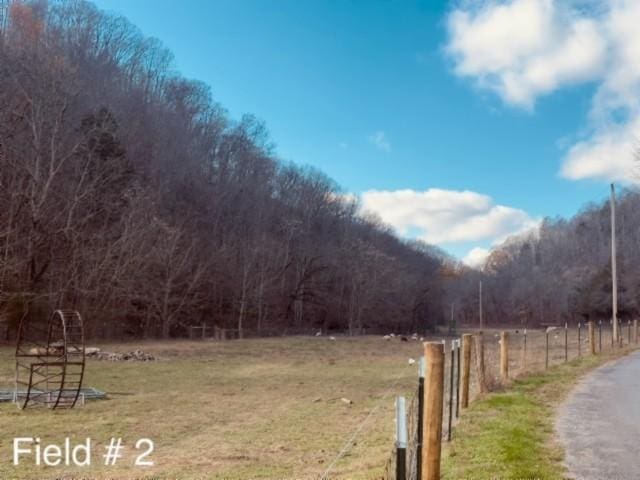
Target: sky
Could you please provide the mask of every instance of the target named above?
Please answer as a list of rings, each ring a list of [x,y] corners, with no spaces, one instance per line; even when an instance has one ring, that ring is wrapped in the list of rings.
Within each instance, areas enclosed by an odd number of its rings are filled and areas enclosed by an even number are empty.
[[[358,196],[364,211],[375,213],[404,237],[422,239],[475,266],[481,263],[490,249],[511,235],[535,228],[543,218],[575,215],[585,203],[605,199],[611,181],[628,183],[634,176],[633,154],[640,131],[640,2],[633,0],[463,0],[459,1],[327,0],[95,0],[97,7],[126,17],[146,35],[160,39],[175,55],[175,68],[185,76],[210,84],[214,98],[236,119],[249,112],[266,123],[280,159],[317,167],[335,180],[346,193]]]

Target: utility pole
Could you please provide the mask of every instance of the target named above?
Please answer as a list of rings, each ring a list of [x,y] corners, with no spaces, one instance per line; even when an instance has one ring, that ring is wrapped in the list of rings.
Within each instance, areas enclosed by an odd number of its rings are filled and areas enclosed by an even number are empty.
[[[450,314],[450,320],[449,333],[451,334],[455,334],[456,330],[456,326],[454,318],[454,309],[455,303],[453,302],[451,303]]]
[[[477,375],[480,392],[483,393],[487,392],[487,388],[485,372],[484,349],[483,326],[483,313],[482,282],[480,279],[479,284],[479,316],[480,328],[478,333],[475,337],[476,346],[475,350],[476,354],[476,361]]]
[[[479,321],[480,331],[484,330],[483,329],[483,308],[482,287],[482,282],[480,279],[479,284]]]
[[[612,317],[613,339],[615,345],[618,345],[618,320],[617,316],[618,312],[618,300],[617,296],[618,292],[617,285],[617,272],[616,249],[616,229],[615,206],[615,188],[613,182],[611,185],[611,197],[610,201],[611,213],[611,259],[612,281]]]

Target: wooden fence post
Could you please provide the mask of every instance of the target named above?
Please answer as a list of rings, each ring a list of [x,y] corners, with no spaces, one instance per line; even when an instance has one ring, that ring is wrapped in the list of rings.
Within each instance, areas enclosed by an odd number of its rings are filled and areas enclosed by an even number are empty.
[[[639,338],[638,335],[638,320],[636,319],[635,318],[633,322],[634,336],[634,342],[637,343]]]
[[[486,383],[485,372],[484,349],[484,340],[483,333],[481,330],[474,338],[475,342],[476,364],[476,369],[480,393],[486,393],[488,390]]]
[[[463,363],[461,377],[461,408],[467,408],[469,404],[469,383],[470,375],[471,353],[472,340],[473,336],[470,334],[463,334],[462,339],[462,359]]]
[[[504,382],[508,381],[508,332],[502,331],[500,334],[500,370],[501,380]]]
[[[595,355],[596,353],[595,338],[595,331],[593,323],[593,321],[589,321],[588,324],[588,328],[589,342],[591,355]]]
[[[568,324],[569,323],[565,322],[565,342],[564,346],[565,354],[565,363],[568,362]]]
[[[440,342],[424,342],[424,349],[426,367],[424,411],[424,437],[422,459],[422,480],[440,480],[441,449],[443,413],[444,379],[444,345]]]

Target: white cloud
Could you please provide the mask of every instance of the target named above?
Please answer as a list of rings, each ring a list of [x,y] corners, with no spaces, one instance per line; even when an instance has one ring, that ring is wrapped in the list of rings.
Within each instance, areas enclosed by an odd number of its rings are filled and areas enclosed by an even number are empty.
[[[640,99],[640,28],[640,3],[636,0],[609,0],[609,9],[607,14],[602,20],[610,45],[610,61],[595,99],[592,115],[598,120],[608,117],[610,113],[619,108],[634,110],[637,116]]]
[[[610,43],[610,60],[606,74],[602,77],[602,81],[594,98],[590,118],[590,136],[571,147],[565,157],[561,172],[563,176],[572,179],[598,178],[614,181],[638,182],[638,163],[635,156],[640,138],[640,27],[640,2],[633,0],[610,0],[608,12],[602,21]]]
[[[578,143],[571,147],[562,166],[561,174],[567,178],[576,180],[590,178],[604,178],[616,181],[634,181],[633,174],[639,169],[633,153],[638,149],[638,139],[640,139],[640,116],[627,123],[621,124],[615,124],[600,128],[590,139]]]
[[[640,11],[640,0],[489,0],[481,2],[466,2],[448,16],[449,41],[445,49],[453,61],[456,74],[474,79],[480,87],[494,91],[508,104],[531,110],[539,97],[569,85],[587,81],[598,83],[583,138],[568,149],[560,171],[563,176],[573,180],[590,178],[633,181],[634,177],[634,147],[640,135]]]
[[[378,148],[384,151],[389,152],[391,151],[391,145],[384,131],[377,131],[368,137],[368,140]]]
[[[490,253],[490,250],[485,248],[475,247],[469,251],[462,261],[467,265],[474,268],[480,268],[484,266],[486,260]]]
[[[489,196],[470,191],[457,191],[438,189],[429,189],[425,191],[408,190],[386,191],[370,190],[362,194],[362,209],[376,213],[383,221],[396,229],[398,233],[405,236],[411,234],[429,243],[436,244],[489,240],[495,242],[526,229],[535,227],[538,223],[522,210],[501,205],[495,205]]]
[[[480,86],[494,90],[508,103],[529,109],[533,107],[536,97],[554,90],[563,85],[592,79],[602,71],[605,59],[606,45],[598,23],[571,10],[565,2],[563,7],[552,0],[514,0],[506,3],[494,0],[482,4],[480,8],[454,10],[447,21],[450,38],[447,51],[454,60],[456,74],[476,78]]]

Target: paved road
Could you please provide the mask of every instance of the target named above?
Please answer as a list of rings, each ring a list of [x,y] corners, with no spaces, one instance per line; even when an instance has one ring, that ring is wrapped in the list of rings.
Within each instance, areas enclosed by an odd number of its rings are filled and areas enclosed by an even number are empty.
[[[619,361],[606,365],[589,374],[577,387],[560,409],[556,424],[557,433],[566,450],[566,464],[572,478],[583,480],[633,480],[640,479],[640,351]]]

